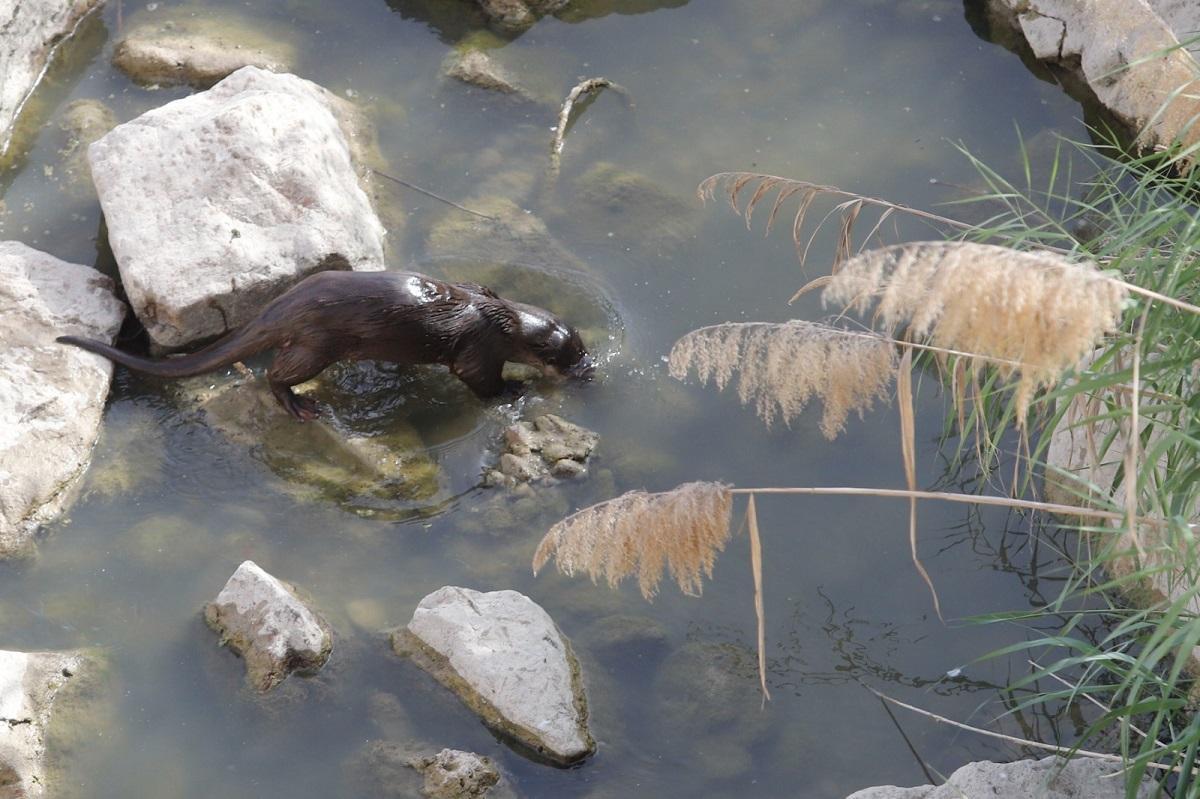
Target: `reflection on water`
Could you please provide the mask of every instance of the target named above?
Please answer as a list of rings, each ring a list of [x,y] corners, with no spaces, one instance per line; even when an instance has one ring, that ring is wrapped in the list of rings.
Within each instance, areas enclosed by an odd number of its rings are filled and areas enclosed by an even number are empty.
[[[883,500],[769,498],[761,503],[772,702],[759,710],[748,558],[742,538],[733,540],[701,600],[666,593],[649,606],[631,588],[616,592],[553,574],[531,577],[528,562],[544,530],[572,509],[633,488],[662,489],[690,479],[719,479],[739,485],[903,485],[894,410],[882,407],[829,444],[809,411],[789,429],[766,430],[735,398],[669,380],[660,359],[683,331],[720,321],[819,315],[813,296],[789,308],[784,301],[803,280],[786,233],[763,238],[725,210],[692,201],[699,180],[722,169],[761,169],[931,207],[973,176],[944,140],[962,141],[988,162],[1011,163],[1014,121],[1028,137],[1049,129],[1078,132],[1071,105],[1005,53],[979,42],[953,0],[767,0],[744,5],[716,0],[582,0],[501,46],[503,55],[564,95],[581,75],[605,75],[629,89],[634,104],[604,92],[573,125],[558,177],[547,174],[554,104],[514,104],[439,77],[448,48],[485,25],[467,0],[273,0],[259,4],[191,3],[174,10],[253,13],[264,31],[299,44],[297,72],[361,102],[376,122],[387,171],[468,206],[502,211],[501,224],[485,227],[422,195],[387,186],[402,212],[391,232],[392,265],[489,283],[503,294],[545,305],[572,320],[607,359],[593,384],[540,384],[516,404],[479,403],[443,370],[360,364],[331,369],[316,389],[329,414],[325,432],[273,423],[248,434],[236,404],[221,422],[199,408],[212,393],[246,402],[253,387],[219,376],[173,385],[119,370],[94,464],[70,517],[47,530],[36,562],[0,566],[0,644],[19,649],[99,645],[111,655],[116,723],[73,754],[70,778],[83,796],[379,796],[361,772],[367,742],[413,738],[496,757],[526,796],[840,796],[871,783],[919,784],[974,757],[1010,757],[1014,750],[884,709],[861,683],[959,720],[988,723],[1002,712],[995,688],[1030,667],[1018,658],[976,664],[977,656],[1025,637],[1025,629],[940,623],[908,558],[905,507]],[[406,621],[424,594],[447,584],[526,591],[576,643],[585,671],[600,754],[579,768],[561,771],[533,764],[494,739],[452,696],[391,654],[379,630]],[[126,2],[107,6],[39,95],[22,151],[1,178],[0,234],[111,271],[96,197],[66,185],[57,123],[71,99],[100,98],[122,122],[187,92],[136,87],[108,66],[119,27],[164,11],[164,3]],[[921,552],[951,617],[1036,604],[1055,593],[1065,542],[1005,513],[928,505],[921,510]],[[316,679],[292,679],[265,700],[244,691],[241,665],[200,622],[199,610],[247,557],[308,591],[336,630],[332,662]],[[524,497],[476,488],[501,430],[515,417],[554,411],[602,435],[589,479]],[[937,453],[942,404],[927,380],[917,411],[922,485],[948,480]],[[1058,715],[1008,717],[1032,736],[1073,738],[1082,712],[1069,705]],[[821,270],[836,230],[818,236],[808,274]]]

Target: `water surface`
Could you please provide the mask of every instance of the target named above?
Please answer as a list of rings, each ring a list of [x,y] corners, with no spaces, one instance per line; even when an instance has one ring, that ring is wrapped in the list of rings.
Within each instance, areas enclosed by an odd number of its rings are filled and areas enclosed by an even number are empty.
[[[75,754],[69,777],[89,797],[374,796],[356,777],[358,755],[369,741],[413,739],[492,755],[528,797],[840,796],[874,783],[927,783],[919,758],[945,774],[970,759],[1015,757],[1015,749],[910,716],[891,716],[860,682],[955,719],[988,725],[1002,712],[996,688],[1026,667],[1020,659],[971,664],[978,655],[1025,637],[1025,629],[941,624],[907,555],[907,507],[886,500],[773,498],[761,501],[771,702],[760,711],[753,658],[754,622],[745,538],[734,539],[701,599],[665,590],[656,602],[552,574],[531,577],[528,561],[547,527],[571,510],[633,488],[664,489],[691,479],[723,480],[739,486],[818,485],[903,486],[895,407],[880,407],[831,444],[818,433],[819,407],[788,427],[765,428],[733,396],[670,380],[661,359],[678,335],[723,320],[814,318],[822,312],[812,296],[790,309],[784,301],[804,279],[785,230],[764,239],[720,205],[703,207],[692,198],[696,183],[714,171],[750,169],[828,183],[925,207],[953,198],[943,184],[972,185],[974,175],[950,144],[959,141],[1002,171],[1015,170],[1016,127],[1030,138],[1081,133],[1073,103],[1027,74],[1017,58],[978,39],[952,0],[582,1],[564,20],[547,18],[499,51],[513,68],[562,97],[580,76],[604,75],[627,87],[634,103],[603,93],[572,128],[556,185],[545,177],[554,106],[517,104],[440,79],[440,63],[456,42],[481,30],[470,3],[426,0],[172,4],[112,1],[84,30],[35,99],[37,126],[1,182],[0,234],[115,274],[94,194],[69,183],[61,167],[59,114],[73,98],[100,98],[124,121],[188,91],[137,87],[108,65],[121,28],[156,14],[237,12],[297,46],[297,72],[363,104],[373,116],[390,172],[468,205],[501,195],[541,218],[587,274],[583,303],[568,304],[562,283],[520,280],[521,264],[459,263],[426,247],[429,232],[455,212],[421,195],[396,191],[406,224],[391,231],[391,268],[474,270],[585,312],[608,357],[600,381],[534,394],[519,409],[480,405],[444,374],[386,368],[337,376],[329,390],[340,426],[370,437],[414,431],[442,472],[436,498],[380,507],[296,486],[288,468],[209,426],[184,391],[118,370],[93,468],[69,517],[46,530],[37,560],[4,566],[0,589],[0,643],[15,650],[99,645],[110,653],[116,701],[111,726]],[[407,622],[420,597],[446,584],[524,591],[549,611],[583,657],[599,753],[579,768],[560,770],[531,763],[496,740],[453,697],[391,653],[377,629]],[[950,617],[1037,604],[1053,594],[1062,566],[1052,541],[1036,542],[1028,519],[931,503],[921,508],[921,551]],[[242,664],[205,628],[198,612],[246,557],[308,590],[336,630],[333,660],[315,679],[293,679],[263,700],[242,687]],[[518,501],[474,487],[502,424],[544,410],[555,410],[603,435],[591,479]],[[586,190],[586,173],[598,162],[641,175],[691,209],[665,225],[651,214],[598,213]],[[926,379],[918,407],[919,483],[974,490],[937,452],[944,400]],[[637,616],[666,636],[612,652],[596,643],[613,616]],[[1078,718],[1025,718],[1000,724],[1011,732],[1071,740]],[[834,229],[815,242],[808,277],[827,267]]]

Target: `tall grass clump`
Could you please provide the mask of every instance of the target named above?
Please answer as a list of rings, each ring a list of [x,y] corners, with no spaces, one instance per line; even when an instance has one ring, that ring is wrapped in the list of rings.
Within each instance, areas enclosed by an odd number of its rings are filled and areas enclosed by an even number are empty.
[[[552,528],[537,551],[535,570],[554,560],[562,571],[605,578],[611,586],[635,574],[644,595],[652,598],[665,571],[688,593],[697,593],[730,535],[733,502],[745,494],[758,631],[760,679],[766,697],[760,533],[754,499],[766,494],[875,496],[909,502],[912,563],[933,590],[933,579],[917,558],[917,503],[936,500],[995,505],[1048,514],[1079,530],[1079,551],[1065,554],[1062,591],[1038,609],[995,613],[975,621],[1059,628],[990,655],[1026,654],[1033,670],[1009,685],[1008,712],[1021,712],[1040,705],[1087,704],[1094,720],[1070,748],[1032,741],[1029,745],[1123,761],[1130,796],[1147,773],[1177,796],[1199,796],[1200,716],[1190,711],[1200,699],[1193,675],[1200,670],[1200,571],[1196,564],[1196,527],[1200,511],[1200,226],[1200,170],[1187,169],[1190,153],[1121,154],[1114,146],[1061,140],[1046,168],[1038,172],[1022,146],[1022,179],[1009,180],[969,155],[984,188],[944,215],[801,180],[751,173],[721,173],[699,185],[702,200],[724,195],[749,228],[756,208],[765,207],[767,231],[788,217],[800,264],[811,263],[811,247],[820,228],[836,224],[837,236],[830,268],[795,292],[819,290],[834,319],[726,323],[693,330],[675,343],[668,360],[671,375],[729,387],[769,425],[778,418],[791,425],[813,398],[824,404],[819,428],[831,440],[857,415],[894,396],[899,407],[898,442],[908,485],[889,489],[837,486],[732,487],[716,483],[691,483],[655,494],[633,492],[582,510]],[[945,441],[958,440],[954,457],[987,472],[1003,457],[1026,467],[1014,473],[1010,496],[923,491],[916,483],[912,371],[935,366],[949,397]],[[936,235],[931,241],[885,241],[885,234],[900,217],[927,225]],[[1099,611],[1108,623],[1108,634],[1092,639],[1079,634],[1084,618]],[[848,328],[844,315],[855,314],[860,327]],[[963,223],[955,211],[983,221]]]

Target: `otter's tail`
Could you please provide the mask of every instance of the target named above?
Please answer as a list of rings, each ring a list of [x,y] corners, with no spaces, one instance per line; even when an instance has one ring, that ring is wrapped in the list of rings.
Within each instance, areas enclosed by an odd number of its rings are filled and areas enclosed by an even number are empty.
[[[99,341],[73,336],[61,336],[55,340],[61,343],[70,344],[100,355],[131,369],[161,377],[178,378],[194,376],[225,367],[268,348],[271,344],[258,335],[251,335],[249,330],[244,329],[233,333],[192,354],[158,360],[136,356]]]

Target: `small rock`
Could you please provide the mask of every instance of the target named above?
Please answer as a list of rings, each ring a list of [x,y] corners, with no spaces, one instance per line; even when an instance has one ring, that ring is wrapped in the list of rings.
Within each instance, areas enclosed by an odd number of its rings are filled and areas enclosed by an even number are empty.
[[[500,455],[498,470],[489,470],[484,481],[491,485],[515,485],[543,479],[549,476],[566,479],[582,477],[587,473],[585,463],[599,440],[599,435],[550,413],[538,417],[531,422],[522,420],[506,429],[504,435],[506,451]]]
[[[295,50],[291,45],[268,38],[257,33],[263,26],[261,21],[248,19],[224,9],[220,14],[180,14],[164,20],[160,14],[140,24],[136,22],[114,51],[113,64],[138,83],[160,86],[187,85],[200,89],[206,89],[241,68],[249,65],[276,72],[290,70],[295,61]]]
[[[392,645],[397,654],[409,657],[453,692],[491,728],[555,763],[566,765],[582,760],[596,749],[587,724],[587,707],[579,665],[568,642],[546,612],[526,596],[511,590],[483,593],[469,589],[447,586],[423,598],[407,627],[392,634]]]
[[[533,101],[533,95],[519,83],[518,79],[514,76],[487,53],[479,50],[454,51],[448,55],[443,65],[443,74],[448,77],[478,88],[503,94],[525,101]]]
[[[375,784],[385,795],[405,798],[418,795],[432,799],[514,799],[516,795],[507,779],[490,758],[469,752],[447,749],[435,752],[423,746],[382,741],[369,744],[362,758],[363,764],[372,777]]]
[[[17,242],[0,242],[0,393],[0,558],[32,551],[34,530],[42,523],[58,515],[74,496],[72,490],[89,460],[97,437],[112,372],[111,362],[99,356],[54,341],[56,336],[70,334],[112,342],[120,327],[126,309],[113,295],[112,281],[91,267],[68,263]]]
[[[1053,756],[1037,760],[1024,760],[1008,763],[981,761],[969,763],[956,770],[943,785],[900,788],[893,786],[872,787],[855,792],[847,799],[957,799],[961,797],[993,797],[997,799],[1073,799],[1078,796],[1093,799],[1122,799],[1126,798],[1125,784],[1119,765],[1085,757],[1064,761]],[[1148,799],[1156,794],[1152,783],[1147,777],[1135,795],[1139,799]]]
[[[491,759],[474,753],[448,749],[443,749],[435,755],[422,759],[413,765],[424,777],[423,795],[432,799],[473,799],[477,797],[494,797],[503,792],[503,788],[497,790],[502,777]]]
[[[116,128],[89,147],[89,159],[108,229],[108,237],[131,305],[157,347],[168,350],[223,333],[249,320],[270,299],[310,273],[328,268],[383,269],[383,229],[353,167],[348,136],[338,122],[346,104],[311,82],[246,66],[205,92],[168,103]]]
[[[0,737],[0,796],[24,799],[38,799],[48,794],[47,786],[54,783],[46,774],[46,737],[56,700],[69,683],[79,678],[81,671],[94,667],[81,652],[34,652],[0,651],[0,720],[7,722]]]
[[[272,576],[248,559],[241,564],[213,602],[206,606],[204,612],[206,623],[221,635],[221,641],[246,660],[248,684],[260,691],[270,691],[294,671],[317,671],[324,665],[332,649],[332,635],[327,623],[299,598],[295,587]]]
[[[541,16],[559,11],[569,4],[570,0],[477,0],[478,4],[493,26],[498,30],[511,34],[520,33],[531,27]]]
[[[554,462],[550,469],[550,474],[555,477],[562,479],[579,479],[587,474],[587,468],[580,462],[568,458],[564,458]]]

